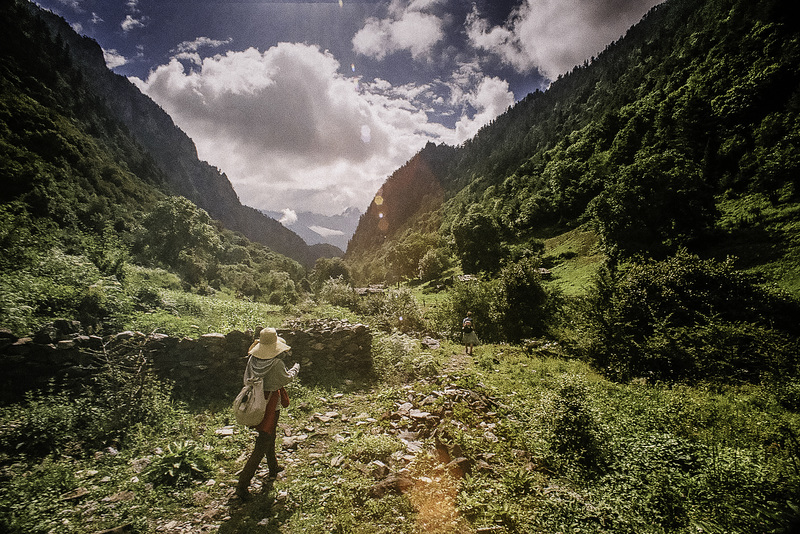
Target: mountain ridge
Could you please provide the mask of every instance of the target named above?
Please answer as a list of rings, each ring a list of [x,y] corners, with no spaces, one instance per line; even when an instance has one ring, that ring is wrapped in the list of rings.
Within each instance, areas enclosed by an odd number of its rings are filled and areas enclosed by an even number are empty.
[[[781,215],[781,231],[769,231],[769,247],[790,251],[800,247],[791,229],[791,207],[800,197],[800,150],[797,135],[800,112],[800,27],[785,3],[769,0],[750,3],[738,0],[670,0],[656,7],[596,57],[555,80],[547,91],[529,94],[460,146],[442,150],[435,170],[419,168],[419,176],[403,178],[411,187],[385,188],[397,179],[397,172],[386,181],[381,197],[389,206],[404,202],[418,183],[437,183],[442,189],[441,201],[394,215],[386,233],[376,231],[377,208],[370,206],[348,247],[346,258],[362,267],[382,256],[383,267],[368,270],[376,280],[386,276],[416,277],[416,261],[398,260],[399,253],[424,234],[446,253],[456,257],[467,270],[493,269],[540,249],[540,239],[587,224],[597,233],[606,252],[622,260],[638,254],[661,258],[683,247],[724,259],[727,250],[742,250],[737,244],[746,234],[741,222],[729,221],[727,198],[737,199],[746,211],[749,195],[765,195]],[[767,269],[779,276],[777,264]],[[412,158],[424,157],[429,146]],[[491,262],[473,262],[480,256]]]
[[[332,251],[324,246],[309,246],[299,236],[276,221],[241,203],[227,176],[218,169],[199,159],[193,142],[172,120],[166,112],[125,78],[110,71],[106,66],[101,47],[92,39],[78,35],[63,18],[25,1],[21,5],[33,17],[38,17],[47,25],[56,40],[63,41],[67,56],[88,74],[82,77],[85,83],[151,156],[153,161],[163,172],[164,184],[169,192],[185,197],[207,211],[211,217],[220,221],[224,226],[297,261],[311,268],[317,258],[329,255]]]

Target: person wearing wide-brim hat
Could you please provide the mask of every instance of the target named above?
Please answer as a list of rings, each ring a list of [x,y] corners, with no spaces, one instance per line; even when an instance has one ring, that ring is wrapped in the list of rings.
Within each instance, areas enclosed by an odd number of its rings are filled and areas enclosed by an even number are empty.
[[[284,387],[294,379],[299,371],[299,363],[295,363],[288,371],[279,355],[292,349],[279,335],[274,328],[265,328],[260,331],[258,339],[250,347],[248,351],[249,356],[243,378],[245,383],[251,378],[262,378],[265,398],[268,400],[264,420],[253,428],[259,432],[253,451],[240,474],[235,494],[241,498],[247,497],[250,483],[262,459],[267,456],[269,472],[269,479],[274,479],[282,469],[278,464],[275,450],[276,430],[280,407],[288,407],[289,399]]]

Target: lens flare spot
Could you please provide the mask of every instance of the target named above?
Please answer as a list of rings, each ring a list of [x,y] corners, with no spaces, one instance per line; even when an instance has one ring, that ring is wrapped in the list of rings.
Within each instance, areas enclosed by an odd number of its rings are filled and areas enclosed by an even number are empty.
[[[381,219],[378,223],[378,227],[380,231],[385,232],[389,231],[388,230],[388,221],[385,219]]]
[[[371,139],[371,130],[369,126],[367,125],[362,125],[361,128],[361,138],[362,142],[366,144],[370,143]]]
[[[374,199],[374,203],[379,206],[383,204],[384,200],[382,196],[380,195],[376,195]]]

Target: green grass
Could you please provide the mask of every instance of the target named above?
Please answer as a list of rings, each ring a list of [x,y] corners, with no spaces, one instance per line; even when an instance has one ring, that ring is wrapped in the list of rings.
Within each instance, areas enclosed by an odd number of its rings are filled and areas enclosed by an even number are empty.
[[[598,235],[585,227],[581,227],[545,240],[544,266],[549,268],[553,277],[551,281],[547,282],[550,286],[557,288],[566,296],[579,296],[585,293],[592,283],[595,275],[606,258],[600,247]]]
[[[175,290],[163,289],[159,291],[163,306],[150,312],[132,314],[124,326],[127,329],[149,333],[156,331],[170,335],[195,337],[210,332],[228,332],[234,330],[244,331],[258,327],[279,326],[286,316],[286,311],[281,306],[261,303],[254,303],[236,299],[205,296]]]
[[[790,202],[771,201],[765,196],[758,193],[739,197],[719,199],[717,207],[720,212],[719,226],[723,236],[706,253],[713,256],[733,255],[738,259],[737,264],[738,268],[763,275],[767,283],[783,290],[800,299],[800,203]]]
[[[449,343],[432,354],[435,365],[426,373],[397,384],[389,368],[375,381],[335,381],[311,387],[298,382],[289,386],[292,405],[280,415],[281,436],[305,436],[297,447],[281,455],[286,475],[271,485],[255,482],[252,499],[244,503],[229,500],[236,476],[254,441],[248,429],[236,425],[228,436],[230,416],[228,402],[211,403],[204,409],[175,408],[159,432],[144,426],[132,428],[124,447],[80,455],[67,450],[46,459],[16,455],[8,433],[27,414],[23,406],[5,407],[0,413],[0,438],[4,481],[0,494],[0,523],[10,532],[93,532],[129,523],[134,533],[153,533],[177,527],[188,531],[274,533],[325,532],[384,533],[472,533],[487,528],[494,532],[650,532],[687,534],[701,532],[765,532],[791,519],[791,495],[800,485],[800,451],[791,437],[800,434],[800,414],[783,409],[767,386],[665,386],[643,383],[621,384],[609,382],[579,360],[565,359],[556,346],[530,352],[514,345],[480,345],[471,359],[460,355],[461,347]],[[441,439],[475,462],[471,474],[459,479],[437,461],[432,436],[420,436],[422,449],[409,457],[399,434],[410,423],[382,417],[407,401],[417,405],[422,398],[449,389],[471,390],[495,404],[478,409],[469,398],[459,399],[438,424]],[[210,461],[210,476],[185,486],[153,486],[146,467],[169,455],[201,455]],[[416,481],[407,491],[371,497],[376,459]],[[414,361],[423,352],[418,347],[397,342],[394,358]],[[316,416],[336,411],[328,423]]]

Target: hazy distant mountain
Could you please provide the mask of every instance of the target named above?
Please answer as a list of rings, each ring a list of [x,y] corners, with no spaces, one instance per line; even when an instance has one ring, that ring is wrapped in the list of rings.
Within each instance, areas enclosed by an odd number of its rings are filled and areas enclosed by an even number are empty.
[[[337,247],[344,253],[350,239],[354,233],[358,224],[361,213],[356,207],[350,207],[338,215],[328,216],[310,212],[295,212],[289,209],[282,212],[263,210],[261,211],[268,216],[281,222],[284,226],[300,236],[308,245],[329,244]]]

